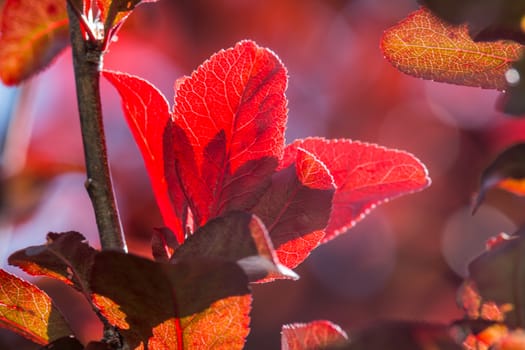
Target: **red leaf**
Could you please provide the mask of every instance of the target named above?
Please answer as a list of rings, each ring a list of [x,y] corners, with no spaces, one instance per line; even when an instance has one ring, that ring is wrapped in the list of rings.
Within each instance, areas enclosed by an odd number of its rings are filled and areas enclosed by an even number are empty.
[[[305,150],[316,156],[327,167],[335,182],[337,188],[333,200],[333,208],[323,241],[327,241],[350,228],[378,204],[405,194],[411,193],[426,188],[430,183],[426,168],[419,160],[409,153],[393,149],[387,149],[381,146],[343,139],[337,140],[328,140],[320,138],[310,138],[302,140],[298,140],[288,146],[281,167],[286,166],[296,157],[299,149]]]
[[[266,225],[276,249],[279,260],[287,267],[293,268],[303,261],[320,242],[324,235],[323,231],[328,223],[330,216],[335,187],[333,179],[325,165],[310,153],[298,147],[296,150],[294,162],[290,165],[274,174],[272,178],[272,184],[253,211]],[[291,164],[292,158],[286,158]]]
[[[164,173],[164,166],[163,135],[170,116],[168,102],[161,92],[148,82],[140,78],[128,74],[108,71],[104,71],[103,75],[117,90],[121,96],[124,114],[136,142],[142,154],[150,179],[157,202],[165,223],[176,235],[179,241],[183,242],[184,232],[182,228],[183,207],[182,203],[172,204],[168,191],[168,187]]]
[[[320,320],[305,324],[297,323],[282,326],[281,350],[308,350],[321,349],[343,345],[348,342],[348,336],[340,327],[328,321]]]
[[[89,289],[87,285],[94,257],[97,251],[86,243],[83,235],[77,232],[72,231],[65,233],[49,233],[47,236],[47,242],[45,245],[29,247],[18,251],[12,254],[8,260],[11,265],[18,266],[30,275],[41,276],[45,276],[57,279],[73,286],[84,293],[89,293]]]
[[[523,50],[523,45],[507,41],[489,42],[474,42],[470,37],[466,25],[454,26],[449,24],[432,14],[429,10],[422,8],[385,32],[381,41],[381,46],[386,58],[398,69],[407,74],[426,79],[462,85],[502,90],[509,88],[504,74],[520,56]]]
[[[91,278],[91,285],[94,292],[112,300],[121,308],[117,311],[110,302],[109,314],[105,304],[99,304],[103,313],[111,323],[121,327],[121,333],[132,348],[143,348],[146,343],[150,349],[242,349],[248,332],[249,315],[251,300],[246,275],[236,263],[219,260],[200,260],[184,261],[173,264],[162,264],[128,254],[107,251],[99,253],[96,257]]]
[[[175,252],[172,258],[172,262],[195,258],[211,258],[237,262],[243,269],[251,281],[259,281],[263,278],[267,281],[280,278],[298,279],[297,275],[280,264],[267,231],[261,221],[254,215],[244,212],[232,212],[223,216],[210,220],[185,241]]]
[[[4,327],[13,331],[39,344],[43,345],[63,337],[69,336],[71,331],[60,313],[53,304],[49,296],[44,292],[35,286],[12,275],[0,269],[0,327]]]
[[[243,41],[231,49],[221,51],[213,56],[196,70],[191,77],[184,79],[177,87],[173,117],[174,122],[166,142],[166,163],[174,164],[166,176],[179,181],[168,181],[172,198],[187,198],[196,227],[200,227],[209,219],[231,210],[245,210],[251,208],[266,189],[270,177],[283,153],[286,115],[286,100],[284,94],[287,82],[286,71],[279,59],[269,50],[261,48],[251,41]]]
[[[54,58],[69,44],[68,24],[65,0],[7,0],[2,11],[0,38],[0,77],[7,86],[17,84],[37,73],[51,63]]]

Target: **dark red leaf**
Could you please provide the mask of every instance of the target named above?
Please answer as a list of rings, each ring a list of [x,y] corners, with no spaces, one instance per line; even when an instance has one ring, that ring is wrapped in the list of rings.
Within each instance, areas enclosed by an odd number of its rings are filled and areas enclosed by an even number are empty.
[[[318,320],[306,324],[298,323],[286,325],[282,326],[281,350],[307,350],[324,349],[330,347],[340,346],[348,342],[348,336],[340,327],[328,321]]]
[[[525,195],[525,142],[511,146],[502,152],[486,167],[482,173],[480,181],[480,188],[473,205],[473,212],[475,212],[484,199],[487,191],[495,187],[500,188],[521,196]]]
[[[51,298],[44,292],[35,286],[12,275],[0,269],[0,326],[15,332],[39,344],[44,345],[71,334],[69,327],[58,310],[53,304]]]
[[[507,80],[509,83],[508,89],[503,93],[498,102],[497,107],[504,112],[511,115],[524,117],[525,113],[525,104],[524,100],[525,92],[525,58],[523,55],[518,61],[514,63],[511,69],[507,71]]]
[[[469,279],[478,292],[481,299],[482,305],[489,305],[485,309],[480,311],[480,316],[487,319],[491,319],[501,320],[504,315],[506,325],[513,327],[519,326],[525,315],[523,295],[519,291],[525,288],[525,271],[520,264],[523,264],[521,257],[525,246],[525,237],[513,235],[511,239],[501,242],[490,250],[482,254],[469,264]]]
[[[154,230],[152,238],[152,254],[156,261],[161,262],[168,262],[179,245],[173,232],[167,228],[160,228]]]
[[[168,191],[168,187],[164,173],[164,167],[163,135],[170,116],[169,105],[162,93],[148,82],[140,78],[123,73],[104,71],[103,75],[113,84],[121,96],[124,114],[137,144],[142,154],[152,185],[157,202],[165,223],[176,235],[181,243],[185,233],[182,229],[181,218],[183,214],[182,203],[172,204]]]
[[[284,94],[287,82],[286,71],[279,59],[269,50],[261,48],[251,41],[241,41],[234,48],[218,52],[197,69],[190,77],[183,80],[177,87],[173,116],[174,124],[169,130],[165,144],[166,164],[172,164],[167,170],[168,183],[172,198],[184,197],[188,202],[196,227],[200,227],[208,220],[230,210],[246,210],[254,205],[267,187],[270,177],[283,153],[286,115],[286,100]]]
[[[29,247],[18,251],[12,254],[8,260],[9,264],[20,267],[26,272],[32,275],[39,276],[44,276],[55,278],[73,286],[84,293],[89,293],[88,281],[96,250],[88,245],[85,241],[85,237],[79,233],[71,231],[66,233],[49,233],[47,236],[47,242],[45,245]]]
[[[91,342],[86,346],[85,350],[113,350],[113,349],[109,344],[100,342]]]
[[[276,248],[278,258],[286,267],[293,268],[303,261],[320,242],[324,235],[324,230],[330,217],[335,188],[333,179],[326,166],[308,151],[298,148],[294,154],[295,158],[288,159],[291,164],[274,174],[271,186],[261,199],[253,211],[265,224]]]
[[[498,40],[503,39],[514,40],[523,43],[525,42],[525,37],[522,28],[521,20],[525,12],[525,5],[522,1],[508,0],[465,0],[461,1],[449,0],[420,0],[420,2],[433,11],[438,16],[454,24],[461,24],[468,23],[470,34],[477,40]]]
[[[69,337],[64,337],[52,342],[40,349],[41,350],[84,350],[84,346],[75,338],[71,336],[67,336]],[[93,350],[95,349],[90,349]],[[109,350],[111,349],[106,349]]]
[[[323,242],[327,241],[350,228],[377,205],[399,196],[421,190],[430,185],[430,180],[425,167],[419,160],[409,153],[393,149],[388,149],[377,145],[342,139],[338,140],[328,140],[320,138],[309,138],[302,140],[298,140],[288,146],[281,167],[291,163],[297,155],[299,149],[305,150],[312,154],[325,165],[333,177],[336,187],[332,211]]]
[[[201,257],[237,262],[244,270],[251,281],[257,281],[262,279],[269,280],[279,278],[289,278],[296,279],[297,275],[280,264],[278,260],[268,233],[261,221],[254,215],[243,212],[232,212],[224,216],[213,219],[209,221],[186,240],[182,246],[176,250],[172,258],[172,262]]]
[[[17,84],[30,77],[49,65],[55,58],[69,43],[68,23],[65,0],[7,0],[2,9],[2,14],[0,34],[0,78],[7,85]]]
[[[111,323],[120,326],[122,335],[133,349],[147,344],[149,349],[206,349],[212,347],[218,349],[242,349],[249,330],[248,326],[251,297],[246,276],[240,267],[235,263],[218,260],[202,260],[182,261],[175,264],[158,263],[128,254],[104,251],[96,256],[91,279],[91,284],[93,291],[110,299],[118,305],[120,315],[112,307],[108,315],[105,305],[99,305],[102,311]]]

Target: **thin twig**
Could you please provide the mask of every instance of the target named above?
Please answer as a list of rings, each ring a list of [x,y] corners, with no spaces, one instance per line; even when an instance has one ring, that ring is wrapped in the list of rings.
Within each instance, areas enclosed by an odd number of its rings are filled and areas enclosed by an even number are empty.
[[[102,116],[99,85],[100,73],[103,52],[100,41],[84,40],[80,27],[79,19],[68,1],[68,15],[70,23],[70,31],[77,93],[78,107],[80,117],[87,175],[86,187],[92,202],[100,238],[102,249],[107,250],[113,250],[126,251],[126,247],[122,232],[111,181],[108,163]]]

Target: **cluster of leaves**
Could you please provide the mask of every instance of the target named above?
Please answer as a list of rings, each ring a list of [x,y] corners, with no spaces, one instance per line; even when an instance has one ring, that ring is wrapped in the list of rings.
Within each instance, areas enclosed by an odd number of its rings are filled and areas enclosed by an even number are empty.
[[[385,57],[398,69],[408,74],[431,80],[504,91],[498,105],[504,112],[519,116],[525,113],[524,66],[525,58],[523,54],[525,6],[523,2],[506,0],[454,1],[421,0],[423,7],[384,33],[381,44]],[[455,323],[452,328],[456,330],[457,339],[467,349],[516,349],[525,347],[525,308],[524,301],[525,271],[522,258],[525,253],[525,239],[522,229],[511,235],[501,233],[487,242],[487,251],[472,261],[469,266],[469,276],[459,292],[459,304],[465,309],[465,319]],[[520,143],[512,146],[502,152],[482,173],[480,189],[474,204],[474,212],[480,204],[489,189],[497,187],[519,195],[525,194],[525,144]]]
[[[79,232],[49,233],[46,244],[27,248],[12,254],[8,261],[31,275],[58,279],[83,294],[107,328],[103,342],[91,342],[85,349],[107,349],[128,346],[133,349],[241,349],[249,330],[251,297],[249,283],[270,281],[281,278],[297,279],[292,269],[302,262],[312,250],[353,226],[378,204],[403,194],[423,189],[430,183],[425,167],[413,156],[405,152],[345,139],[307,138],[285,145],[287,72],[275,53],[244,40],[233,48],[216,53],[190,76],[177,80],[173,109],[156,88],[143,79],[123,73],[102,71],[120,94],[126,119],[142,153],[155,195],[166,226],[154,234],[152,246],[154,261],[115,251],[98,251],[90,247]],[[2,32],[0,39],[0,73],[5,84],[16,84],[44,68],[67,43],[64,39],[68,24],[65,1],[44,0],[36,6],[30,1],[9,0],[3,9]],[[50,348],[83,349],[53,302],[43,291],[17,277],[0,270],[0,324]],[[66,3],[80,20],[85,39],[104,50],[125,18],[139,1],[75,1]],[[337,327],[324,320],[305,325],[288,325],[283,328],[283,349],[301,349],[347,345],[347,335]]]
[[[49,233],[46,244],[17,251],[8,260],[31,275],[56,278],[82,293],[106,326],[104,341],[81,345],[50,298],[35,286],[0,269],[0,325],[54,349],[121,349],[123,342],[133,349],[242,348],[249,330],[251,297],[249,285],[282,278],[297,279],[293,270],[316,248],[356,224],[373,207],[392,198],[425,188],[430,182],[424,166],[409,153],[355,141],[308,138],[285,144],[287,72],[275,53],[244,40],[233,47],[213,55],[190,76],[176,80],[173,108],[154,86],[139,77],[112,71],[101,72],[120,94],[126,120],[141,151],[165,226],[153,233],[152,260],[118,252],[94,250],[79,232]],[[421,0],[424,6],[385,32],[380,45],[386,57],[397,69],[420,78],[504,91],[500,106],[508,113],[523,114],[523,19],[525,7],[512,0],[454,1]],[[501,234],[489,242],[487,251],[469,265],[470,276],[459,292],[459,302],[465,311],[465,318],[450,325],[436,325],[419,322],[386,322],[356,334],[350,340],[344,331],[327,321],[282,326],[282,349],[383,349],[395,344],[406,349],[459,349],[514,349],[525,345],[524,264],[521,257],[525,252],[525,236],[519,231],[512,235]],[[30,1],[8,0],[3,10],[0,44],[0,76],[6,84],[17,84],[47,66],[67,43],[67,19],[66,2],[57,0]],[[104,50],[126,17],[140,1],[71,1],[67,3],[80,19],[85,40],[97,42]],[[483,173],[476,206],[480,204],[486,191],[495,186],[520,194],[524,193],[523,143],[504,151]]]

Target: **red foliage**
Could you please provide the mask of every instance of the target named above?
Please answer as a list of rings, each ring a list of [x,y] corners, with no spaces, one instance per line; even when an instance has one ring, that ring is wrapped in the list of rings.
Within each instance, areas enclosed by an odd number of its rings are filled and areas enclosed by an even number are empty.
[[[243,41],[231,49],[222,51],[213,56],[190,76],[177,83],[173,113],[164,131],[164,148],[160,146],[159,135],[167,117],[167,106],[160,92],[143,80],[119,73],[109,72],[104,73],[120,92],[128,122],[143,154],[159,205],[168,226],[182,243],[186,232],[192,233],[211,219],[234,210],[244,210],[257,214],[266,226],[275,245],[279,259],[286,267],[296,267],[320,242],[329,240],[353,225],[377,204],[398,196],[425,188],[430,182],[425,168],[418,160],[408,153],[348,140],[326,140],[318,138],[298,140],[284,150],[284,128],[286,120],[286,70],[274,53],[249,41]],[[171,200],[170,206],[166,196],[166,186]]]

